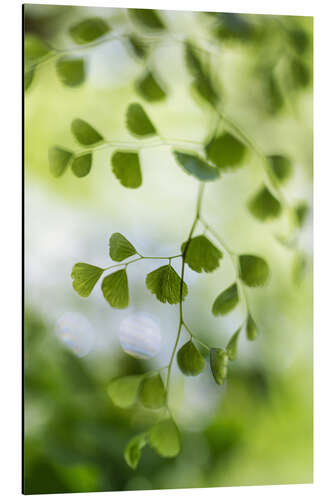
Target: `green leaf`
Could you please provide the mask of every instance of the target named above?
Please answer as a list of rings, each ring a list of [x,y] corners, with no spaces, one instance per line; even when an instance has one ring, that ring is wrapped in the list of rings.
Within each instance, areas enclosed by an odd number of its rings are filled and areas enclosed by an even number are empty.
[[[225,315],[234,308],[237,304],[239,300],[238,290],[236,282],[225,290],[220,294],[219,294],[215,300],[212,308],[212,312],[215,316],[220,315]]]
[[[253,341],[251,340],[255,340],[257,336],[257,327],[255,322],[250,314],[248,314],[246,325],[246,329],[247,339]]]
[[[190,242],[187,247],[185,261],[189,266],[190,268],[199,273],[203,271],[207,272],[211,272],[216,269],[219,265],[219,261],[223,256],[222,252],[217,248],[213,245],[207,237],[203,235],[199,235],[190,240]],[[184,242],[181,247],[181,250],[183,254],[186,247],[187,242]]]
[[[227,345],[226,350],[229,360],[232,361],[236,358],[237,352],[237,346],[238,338],[242,328],[240,327],[232,336]]]
[[[292,263],[292,278],[296,286],[300,286],[305,276],[305,275],[307,264],[306,256],[302,253],[301,252],[297,252],[294,257]]]
[[[33,64],[39,60],[45,57],[51,50],[49,46],[45,42],[35,35],[29,34],[30,35],[25,35],[24,40],[24,48],[25,64],[30,65],[28,64]]]
[[[251,255],[240,255],[239,258],[240,273],[240,277],[245,284],[250,287],[263,286],[267,282],[269,275],[269,268],[266,262],[263,258],[257,256]]]
[[[133,245],[121,234],[118,232],[112,234],[109,240],[109,254],[111,258],[115,261],[120,262],[137,253],[137,252]]]
[[[286,181],[290,177],[292,172],[291,163],[290,159],[284,156],[280,155],[272,155],[268,157],[268,161],[272,171],[277,179],[282,183]]]
[[[140,387],[139,392],[139,399],[146,408],[155,409],[161,408],[165,405],[166,395],[164,386],[160,374],[155,375],[144,378]]]
[[[139,94],[145,99],[150,102],[154,102],[164,100],[166,97],[166,93],[161,86],[157,81],[153,74],[149,71],[135,83],[136,89]]]
[[[252,197],[248,203],[248,207],[252,215],[257,218],[263,221],[270,219],[275,218],[279,216],[282,210],[281,204],[271,193],[266,186],[262,186],[256,194]]]
[[[179,431],[175,423],[172,419],[166,419],[159,422],[152,427],[149,434],[149,441],[150,445],[160,456],[165,457],[175,457],[180,453],[181,449],[181,440]]]
[[[92,42],[97,39],[101,37],[110,31],[110,27],[103,19],[98,17],[86,19],[70,27],[69,32],[72,39],[78,44],[84,44]]]
[[[55,146],[50,148],[48,154],[50,169],[52,174],[56,177],[60,177],[64,172],[67,167],[69,162],[73,156],[72,152],[69,151],[57,146]]]
[[[177,354],[177,359],[178,365],[183,374],[190,376],[195,376],[202,372],[204,368],[205,362],[204,358],[199,351],[195,346],[191,340],[182,346],[179,350]]]
[[[102,291],[105,298],[111,307],[122,309],[127,307],[129,303],[129,295],[127,274],[125,269],[122,269],[107,276],[103,279],[102,286]]]
[[[228,357],[227,352],[220,348],[210,348],[210,365],[212,373],[216,383],[219,385],[222,385],[227,376],[227,367]]]
[[[246,149],[243,143],[229,133],[225,133],[213,139],[206,145],[206,153],[209,160],[219,168],[223,170],[234,169],[240,166],[245,154]]]
[[[138,464],[141,457],[141,451],[147,443],[147,433],[142,433],[132,438],[127,445],[124,452],[124,456],[127,464],[133,469],[136,469]]]
[[[165,30],[165,25],[156,11],[152,9],[127,9],[129,14],[133,19],[146,28],[157,30]]]
[[[311,74],[309,69],[307,65],[300,59],[295,57],[291,59],[290,64],[290,74],[293,85],[297,88],[304,88],[308,86],[311,80]]]
[[[30,69],[25,69],[24,74],[24,87],[25,91],[27,91],[31,85],[34,77],[35,71],[34,67]]]
[[[142,375],[132,375],[128,376],[123,376],[113,379],[110,383],[108,387],[108,394],[112,401],[115,405],[121,408],[127,408],[133,405],[137,399],[137,395],[140,384],[142,380]]]
[[[130,34],[128,38],[129,43],[131,48],[134,53],[134,55],[141,59],[145,58],[148,52],[148,48],[144,41],[140,38],[134,34]]]
[[[193,86],[197,93],[205,100],[214,107],[215,107],[219,99],[218,93],[215,89],[208,72],[205,69],[193,46],[190,42],[187,42],[185,46],[185,57],[186,63],[190,72],[194,78]]]
[[[181,288],[181,279],[171,265],[169,264],[157,269],[149,273],[146,278],[146,286],[151,293],[155,294],[158,300],[164,303],[176,304],[180,302]],[[186,283],[183,281],[182,294],[182,301],[186,297],[188,290]]]
[[[156,134],[156,130],[142,106],[138,103],[133,103],[128,106],[126,117],[126,124],[128,129],[132,134],[136,136],[143,137],[150,136]]]
[[[309,210],[308,204],[305,202],[301,202],[296,205],[295,210],[298,226],[301,227],[304,225],[306,218],[308,214]]]
[[[89,174],[89,173],[91,169],[92,161],[92,153],[90,152],[79,156],[75,158],[74,159],[71,166],[73,173],[78,177],[83,177]]]
[[[138,153],[121,151],[116,151],[111,158],[112,170],[115,175],[123,186],[129,188],[138,188],[142,183],[142,177],[139,157]]]
[[[217,179],[219,176],[219,170],[212,166],[207,163],[197,155],[174,151],[174,154],[177,161],[184,169],[188,173],[196,178],[201,181],[211,181]]]
[[[83,58],[73,57],[69,56],[65,56],[57,60],[56,65],[56,70],[59,77],[63,84],[67,86],[74,87],[78,86],[84,82],[85,78],[85,62]]]
[[[95,285],[103,273],[103,269],[89,264],[83,263],[76,263],[73,267],[71,275],[73,281],[72,286],[80,296],[84,297],[88,297],[93,289]]]
[[[85,121],[81,119],[74,119],[71,124],[71,130],[73,134],[79,143],[86,146],[94,144],[103,140],[103,138],[90,124]]]

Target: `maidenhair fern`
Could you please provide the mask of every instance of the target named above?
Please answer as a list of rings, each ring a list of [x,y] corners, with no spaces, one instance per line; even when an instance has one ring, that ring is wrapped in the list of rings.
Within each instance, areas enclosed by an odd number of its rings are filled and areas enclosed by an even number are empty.
[[[214,118],[217,125],[201,143],[201,155],[196,150],[198,143],[185,137],[172,140],[163,136],[143,105],[135,101],[128,103],[123,119],[130,134],[136,138],[133,142],[107,138],[105,132],[80,117],[75,118],[68,126],[80,149],[72,152],[59,145],[52,146],[49,151],[50,172],[56,177],[61,177],[69,168],[77,178],[88,176],[93,167],[95,154],[101,149],[110,149],[109,169],[124,188],[137,189],[142,185],[144,164],[140,154],[142,150],[162,145],[168,146],[169,152],[185,175],[193,176],[198,182],[198,193],[193,215],[193,222],[188,234],[179,244],[179,254],[169,256],[144,256],[138,246],[119,233],[110,234],[108,254],[115,263],[105,268],[87,263],[77,262],[72,269],[73,288],[81,297],[88,297],[99,281],[105,299],[112,308],[125,309],[131,301],[131,287],[128,271],[129,266],[147,259],[163,261],[143,279],[147,288],[161,303],[178,305],[179,315],[174,344],[164,378],[161,374],[163,370],[115,378],[109,384],[108,393],[114,404],[122,408],[132,407],[137,400],[147,409],[159,412],[159,420],[148,431],[131,438],[125,450],[125,460],[131,468],[137,467],[143,449],[147,444],[163,457],[174,457],[181,451],[181,436],[169,406],[171,372],[175,358],[182,373],[186,376],[199,376],[208,362],[213,379],[219,386],[226,380],[230,363],[236,358],[238,338],[243,334],[252,342],[257,336],[258,327],[248,306],[247,298],[248,288],[264,286],[269,279],[270,269],[264,256],[247,254],[245,247],[241,254],[234,253],[206,218],[204,207],[205,182],[219,182],[223,174],[244,167],[246,156],[255,156],[264,174],[264,182],[247,200],[247,209],[261,223],[287,214],[289,223],[288,236],[279,236],[279,241],[295,251],[293,271],[296,280],[300,280],[305,264],[304,256],[297,251],[296,243],[298,231],[306,218],[307,206],[302,202],[293,207],[287,200],[281,187],[292,174],[292,161],[282,153],[274,151],[269,155],[264,154],[254,143],[245,131],[239,128],[223,111],[223,90],[212,74],[209,62],[203,55],[212,55],[207,47],[201,47],[201,41],[182,39],[183,56],[189,75],[192,95]],[[110,22],[98,17],[84,19],[70,27],[68,34],[75,46],[64,50],[58,50],[36,37],[28,34],[25,39],[25,89],[30,88],[40,64],[55,59],[56,72],[63,85],[70,87],[83,85],[87,77],[85,50],[77,57],[78,48],[87,50],[91,47],[114,39],[122,41],[142,63],[143,69],[134,86],[136,95],[149,103],[162,102],[168,97],[168,83],[160,80],[146,61],[157,45],[168,37],[167,22],[162,13],[153,10],[127,9],[128,31],[114,35]],[[183,312],[183,301],[187,299],[188,287],[185,281],[186,265],[197,273],[211,273],[222,267],[226,253],[233,263],[234,275],[225,289],[217,289],[214,301],[208,306],[214,316],[226,315],[243,301],[245,310],[244,319],[225,346],[209,346],[203,343],[188,325]],[[233,20],[225,14],[210,14],[212,32],[217,43],[235,41],[253,43],[261,34],[258,26],[247,22],[245,17],[237,15]],[[300,55],[295,55],[290,63],[290,76],[297,85],[303,84],[307,76]],[[266,82],[272,106],[279,107],[281,98],[274,72],[270,72]],[[181,330],[187,332],[189,338],[183,345],[179,346]],[[173,265],[178,258],[181,262],[181,271],[179,275]],[[285,42],[296,46],[300,41],[291,37]],[[199,346],[208,352],[204,357]],[[237,22],[242,29],[236,30]]]

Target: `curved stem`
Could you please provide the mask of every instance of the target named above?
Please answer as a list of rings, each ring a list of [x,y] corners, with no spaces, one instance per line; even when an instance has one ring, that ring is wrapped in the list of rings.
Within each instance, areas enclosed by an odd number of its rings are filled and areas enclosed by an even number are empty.
[[[149,260],[153,259],[162,260],[167,260],[171,261],[173,259],[178,258],[182,256],[182,254],[171,256],[144,256],[138,253],[139,257],[130,261],[126,262],[123,262],[109,266],[105,268],[103,268],[104,271],[108,270],[112,268],[123,266],[127,267],[129,265],[135,262],[142,260]]]

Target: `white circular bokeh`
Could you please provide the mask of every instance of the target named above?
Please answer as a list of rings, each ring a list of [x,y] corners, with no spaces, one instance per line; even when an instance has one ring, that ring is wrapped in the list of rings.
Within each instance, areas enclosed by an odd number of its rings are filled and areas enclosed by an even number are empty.
[[[127,316],[121,321],[119,329],[119,338],[122,349],[128,354],[136,358],[147,359],[155,356],[160,351],[161,345],[161,336],[159,322],[149,315],[142,312],[137,312]]]
[[[57,320],[55,330],[56,336],[75,354],[79,357],[86,356],[90,351],[94,342],[94,334],[92,326],[85,316],[76,312],[66,312]]]

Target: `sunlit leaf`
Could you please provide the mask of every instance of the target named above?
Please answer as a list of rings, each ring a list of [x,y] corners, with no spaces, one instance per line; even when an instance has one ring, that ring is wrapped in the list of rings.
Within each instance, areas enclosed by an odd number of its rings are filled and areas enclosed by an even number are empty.
[[[35,71],[34,68],[30,68],[32,69],[25,69],[24,74],[24,87],[25,91],[27,91],[31,85],[34,78]]]
[[[83,154],[77,157],[75,157],[72,163],[71,167],[74,174],[78,177],[83,177],[89,174],[90,170],[91,170],[92,160],[92,154],[90,151],[89,153]]]
[[[141,137],[150,136],[156,134],[156,130],[142,106],[138,103],[133,103],[128,106],[126,117],[126,124],[128,129],[133,135]]]
[[[114,404],[119,407],[123,408],[127,408],[133,405],[136,401],[139,387],[142,380],[142,375],[132,375],[126,376],[118,377],[112,380],[108,387],[108,394]]]
[[[138,153],[132,152],[120,151],[116,151],[111,158],[112,170],[115,175],[123,186],[129,188],[138,188],[142,183],[142,177],[139,157]]]
[[[152,293],[156,295],[157,299],[163,303],[175,304],[180,302],[181,286],[181,279],[172,266],[168,264],[157,269],[149,273],[146,278],[146,286]],[[186,283],[183,281],[182,294],[182,301],[186,297],[188,290]]]
[[[183,374],[190,376],[195,376],[202,372],[204,368],[205,361],[203,357],[199,351],[195,346],[191,340],[182,346],[179,350],[177,354],[177,359],[178,365]]]
[[[25,64],[30,65],[28,64],[33,64],[39,60],[45,57],[51,50],[49,46],[42,40],[38,36],[31,34],[27,34],[24,38],[24,48]]]
[[[137,253],[134,247],[123,235],[118,232],[112,234],[109,240],[109,254],[112,259],[119,262],[126,259],[131,256]]]
[[[76,263],[73,267],[71,275],[73,281],[72,286],[80,296],[84,297],[88,297],[99,279],[103,273],[103,269],[89,264],[83,263]]]
[[[273,196],[266,186],[262,186],[254,196],[250,200],[248,203],[248,207],[252,215],[257,218],[263,221],[278,217],[281,213],[282,209],[281,203]]]
[[[65,56],[57,60],[56,65],[56,70],[59,77],[63,84],[68,86],[73,87],[77,86],[83,83],[85,79],[85,62],[83,58],[73,57],[69,56]]]
[[[207,272],[211,272],[216,269],[219,265],[219,261],[223,256],[222,252],[212,244],[210,240],[204,235],[200,235],[193,238],[188,245],[186,251],[185,261],[189,266],[190,268],[199,273],[203,271]],[[187,242],[184,242],[181,247],[182,254],[184,252]]]
[[[84,44],[92,42],[97,39],[101,37],[110,31],[110,27],[103,19],[98,17],[86,19],[70,27],[69,32],[72,39],[78,44]]]
[[[291,175],[292,171],[291,163],[290,159],[285,156],[279,155],[272,155],[268,157],[268,161],[272,171],[278,180],[282,183],[286,181]]]
[[[217,168],[210,165],[198,156],[197,155],[174,151],[174,154],[177,161],[183,168],[186,172],[195,177],[199,180],[204,181],[211,181],[217,179],[219,176],[219,171]]]
[[[90,124],[85,121],[81,119],[74,119],[71,124],[71,130],[73,134],[79,143],[86,146],[90,145],[95,144],[103,140],[103,138]]]
[[[149,435],[149,441],[150,445],[160,456],[165,457],[175,457],[180,453],[181,449],[181,439],[179,431],[175,423],[172,419],[165,419],[154,425],[151,429]]]
[[[69,162],[73,156],[73,153],[58,146],[50,147],[48,154],[50,169],[52,174],[56,177],[60,177],[64,172],[67,167]]]
[[[136,90],[142,97],[148,101],[153,102],[160,101],[166,98],[166,93],[165,91],[152,73],[148,70],[140,79],[136,81]]]
[[[139,399],[143,405],[147,408],[153,409],[157,409],[163,407],[165,403],[166,395],[164,385],[160,375],[156,374],[151,376],[145,377],[142,382],[139,391]]]
[[[102,286],[102,291],[105,298],[111,307],[122,309],[127,307],[129,303],[129,295],[127,274],[125,269],[122,269],[107,276],[103,279]]]
[[[268,265],[264,259],[260,257],[252,255],[240,255],[239,258],[240,273],[240,277],[247,286],[252,287],[263,286],[267,282],[269,275],[269,269]]]
[[[141,457],[141,452],[142,448],[146,445],[148,441],[148,437],[146,433],[142,433],[132,438],[127,445],[124,452],[124,456],[127,464],[133,469],[136,469],[138,464]]]
[[[295,208],[295,212],[296,214],[297,220],[299,227],[302,227],[304,224],[309,211],[309,209],[308,204],[304,201],[299,203],[298,203]]]
[[[213,139],[206,145],[206,154],[210,161],[219,168],[223,170],[234,169],[240,166],[245,154],[246,149],[243,143],[229,133],[225,133]]]
[[[215,300],[212,308],[212,312],[215,316],[220,315],[225,315],[234,308],[237,304],[239,300],[238,290],[236,282],[229,287],[220,294],[219,294]]]
[[[227,369],[228,357],[227,352],[220,348],[210,348],[210,365],[212,373],[216,383],[219,385],[223,384],[227,376]]]
[[[247,318],[246,325],[246,329],[247,339],[253,341],[251,340],[255,340],[257,336],[257,327],[255,322],[250,314],[249,313]]]
[[[156,10],[152,9],[128,9],[129,15],[136,21],[144,27],[155,30],[161,30],[165,29],[165,25]]]
[[[134,34],[130,34],[128,38],[129,43],[131,48],[134,53],[134,55],[141,59],[145,58],[148,52],[148,48],[144,41]]]
[[[237,348],[238,338],[241,331],[241,328],[239,328],[232,336],[227,345],[226,350],[229,360],[232,361],[236,358],[237,354]]]

